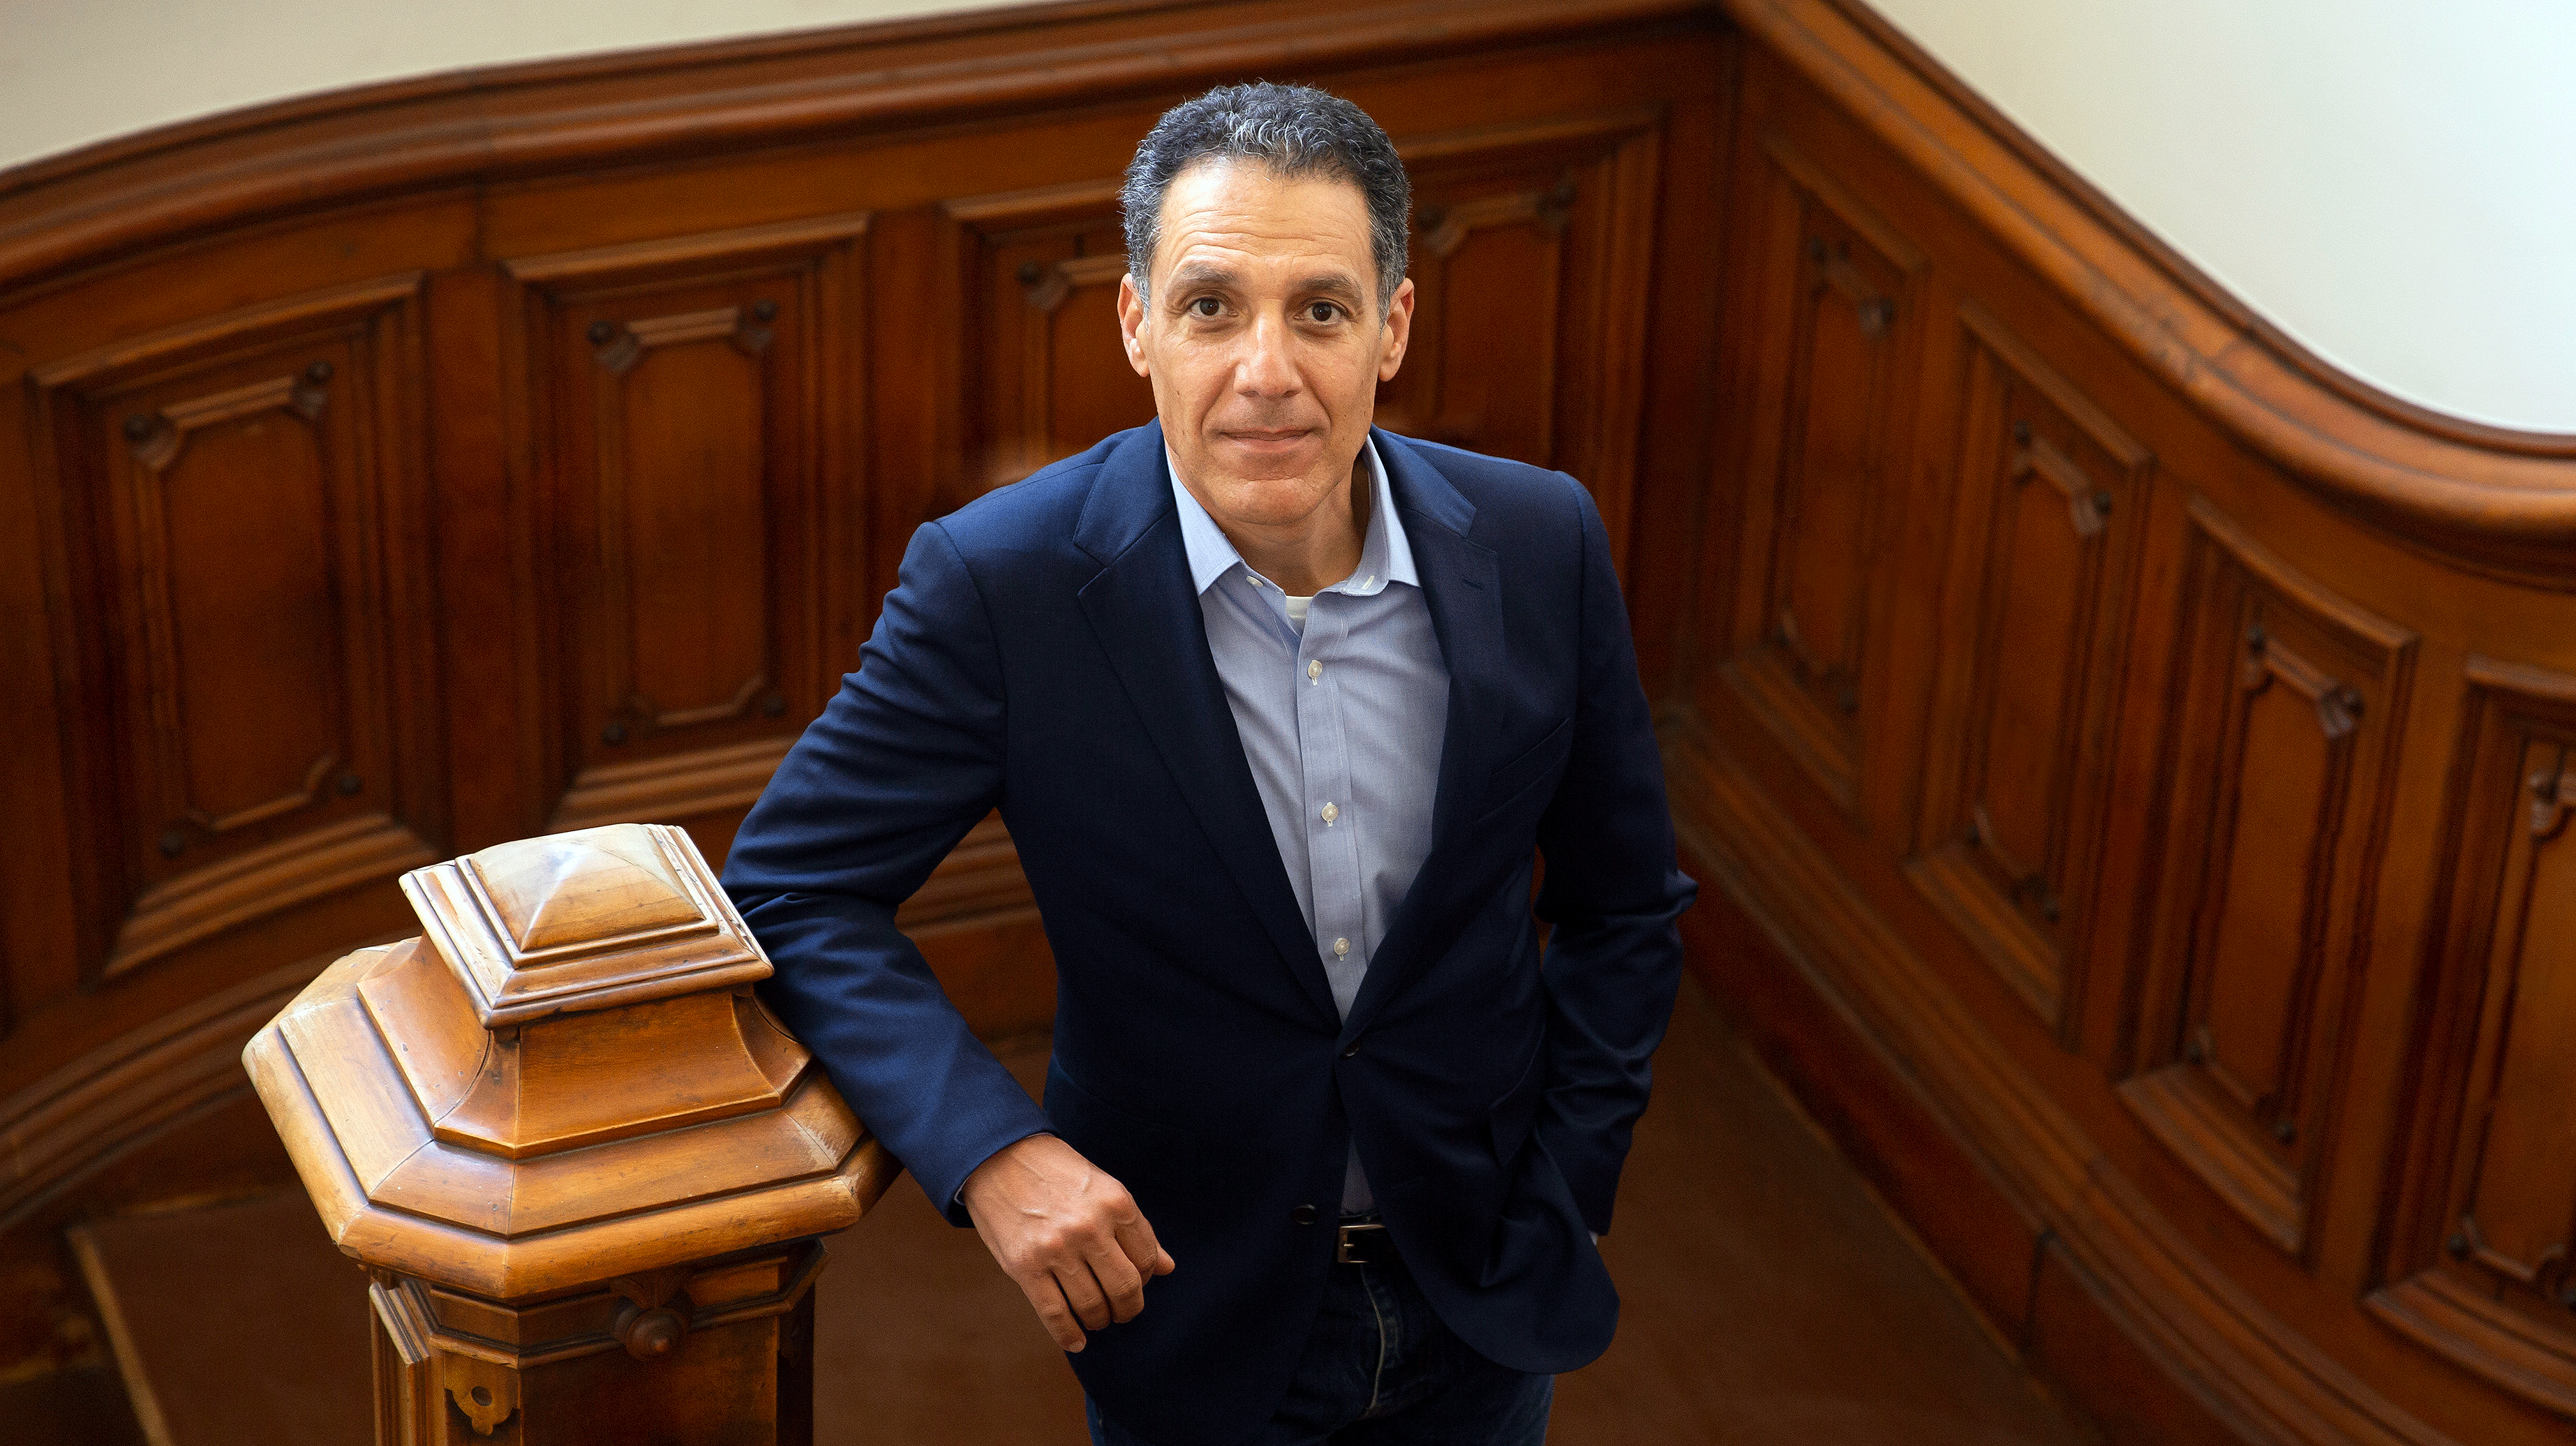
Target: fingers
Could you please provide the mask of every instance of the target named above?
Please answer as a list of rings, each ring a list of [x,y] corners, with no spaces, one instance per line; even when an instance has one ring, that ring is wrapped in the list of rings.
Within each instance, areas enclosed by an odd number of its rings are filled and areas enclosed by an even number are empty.
[[[1056,1265],[1053,1271],[1054,1278],[1080,1323],[1091,1331],[1103,1329],[1112,1322],[1112,1310],[1106,1294],[1095,1278],[1090,1260],[1078,1259]]]
[[[1077,1354],[1086,1345],[1086,1337],[1052,1274],[1037,1273],[1014,1277],[1023,1290],[1042,1326],[1061,1350]]]
[[[1091,1255],[1088,1262],[1088,1274],[1094,1278],[1106,1298],[1107,1306],[1113,1319],[1122,1322],[1132,1319],[1144,1308],[1143,1290],[1146,1277],[1112,1239]]]
[[[1131,1201],[1129,1210],[1117,1226],[1117,1242],[1126,1259],[1138,1271],[1150,1277],[1170,1274],[1176,1267],[1172,1257],[1159,1244],[1150,1224],[1140,1211],[1134,1209]]]

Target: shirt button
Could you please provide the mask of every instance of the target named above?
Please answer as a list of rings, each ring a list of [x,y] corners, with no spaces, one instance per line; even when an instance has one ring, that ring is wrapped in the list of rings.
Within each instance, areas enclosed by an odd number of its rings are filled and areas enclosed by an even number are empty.
[[[1308,1204],[1300,1204],[1290,1211],[1292,1223],[1301,1226],[1309,1226],[1315,1223],[1318,1218],[1318,1212],[1315,1206]]]
[[[1333,943],[1332,948],[1334,954],[1337,958],[1347,956],[1350,950],[1350,945],[1347,938],[1336,938]]]
[[[1331,802],[1327,802],[1321,806],[1320,815],[1321,819],[1330,827],[1337,819],[1340,814],[1337,806]]]
[[[1310,661],[1307,666],[1307,676],[1311,679],[1319,679],[1323,669],[1321,661]]]

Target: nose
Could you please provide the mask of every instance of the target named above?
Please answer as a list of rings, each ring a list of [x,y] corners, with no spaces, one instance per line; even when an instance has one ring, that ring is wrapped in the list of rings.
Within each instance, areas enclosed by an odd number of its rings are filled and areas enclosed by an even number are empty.
[[[1244,341],[1245,348],[1236,365],[1235,386],[1240,396],[1279,399],[1294,396],[1300,389],[1298,374],[1290,352],[1291,336],[1284,318],[1265,312],[1249,328]]]

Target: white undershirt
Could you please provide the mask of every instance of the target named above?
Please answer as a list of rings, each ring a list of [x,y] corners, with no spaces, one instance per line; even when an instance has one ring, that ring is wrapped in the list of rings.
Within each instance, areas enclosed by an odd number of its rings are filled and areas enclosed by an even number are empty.
[[[1307,619],[1313,595],[1301,596],[1282,594],[1288,617],[1293,627],[1301,634]]]

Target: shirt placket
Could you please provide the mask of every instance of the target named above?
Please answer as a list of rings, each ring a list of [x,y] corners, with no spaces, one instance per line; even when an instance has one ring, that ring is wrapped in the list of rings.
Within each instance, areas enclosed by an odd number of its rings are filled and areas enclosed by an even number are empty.
[[[1350,752],[1332,659],[1348,623],[1342,597],[1329,591],[1316,597],[1296,654],[1297,713],[1316,942],[1340,1012],[1346,1017],[1367,963],[1362,914],[1359,821],[1351,812]]]

